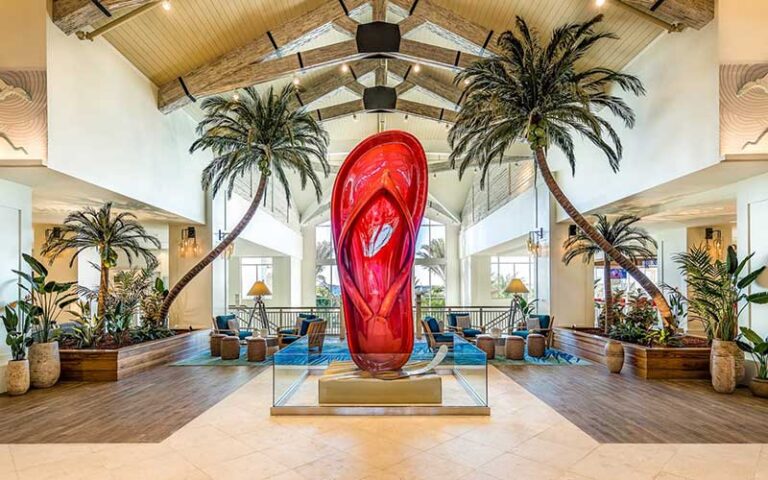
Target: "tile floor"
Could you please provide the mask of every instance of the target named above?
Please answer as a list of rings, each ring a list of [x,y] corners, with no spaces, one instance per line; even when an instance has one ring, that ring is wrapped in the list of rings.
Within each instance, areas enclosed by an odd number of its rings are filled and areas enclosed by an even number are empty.
[[[269,369],[159,444],[0,445],[0,479],[183,479],[376,480],[405,479],[409,480],[450,479],[621,480],[645,479],[668,480],[768,480],[768,445],[704,445],[602,444],[598,443],[492,366],[489,370],[489,389],[492,417],[269,417],[272,375]]]

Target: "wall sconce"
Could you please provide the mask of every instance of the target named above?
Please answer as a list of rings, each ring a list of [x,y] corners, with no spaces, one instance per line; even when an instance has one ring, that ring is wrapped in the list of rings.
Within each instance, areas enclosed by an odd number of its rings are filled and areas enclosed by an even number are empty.
[[[712,256],[719,260],[722,260],[723,251],[722,230],[716,230],[708,226],[705,230],[705,239],[707,248]]]
[[[527,243],[527,247],[529,254],[537,256],[540,254],[541,247],[540,240],[543,239],[544,235],[543,227],[536,230],[530,231],[528,235]]]
[[[183,258],[189,258],[198,256],[201,252],[201,248],[197,241],[195,227],[191,226],[182,229],[181,234],[181,239],[179,243],[179,256]]]

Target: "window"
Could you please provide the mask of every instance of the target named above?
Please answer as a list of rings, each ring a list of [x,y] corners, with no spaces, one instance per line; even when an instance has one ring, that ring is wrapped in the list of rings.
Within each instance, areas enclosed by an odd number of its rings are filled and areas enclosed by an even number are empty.
[[[272,289],[272,279],[273,270],[271,257],[241,257],[241,293],[243,299],[249,298],[248,292],[253,284],[258,280],[264,281],[271,291]]]
[[[414,269],[413,282],[414,293],[422,295],[422,304],[429,306],[445,306],[446,270],[445,241],[446,232],[445,225],[425,218],[420,226],[417,238],[416,257]],[[340,306],[340,285],[336,259],[332,241],[331,224],[327,222],[316,226],[316,306]]]
[[[417,245],[413,279],[414,294],[420,294],[422,299],[422,306],[445,306],[446,284],[446,260],[445,245],[446,230],[445,225],[425,217],[422,223],[417,238]]]
[[[491,256],[491,298],[500,299],[511,298],[512,294],[504,292],[507,285],[511,279],[516,278],[520,279],[530,291],[529,298],[535,298],[535,284],[534,263],[530,256]]]

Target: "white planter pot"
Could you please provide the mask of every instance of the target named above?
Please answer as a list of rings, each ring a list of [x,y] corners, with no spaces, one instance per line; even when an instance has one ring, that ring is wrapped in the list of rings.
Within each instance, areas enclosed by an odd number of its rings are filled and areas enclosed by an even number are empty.
[[[48,343],[35,343],[29,349],[29,358],[31,385],[35,388],[48,388],[56,384],[59,378],[61,369],[58,342],[50,342]]]

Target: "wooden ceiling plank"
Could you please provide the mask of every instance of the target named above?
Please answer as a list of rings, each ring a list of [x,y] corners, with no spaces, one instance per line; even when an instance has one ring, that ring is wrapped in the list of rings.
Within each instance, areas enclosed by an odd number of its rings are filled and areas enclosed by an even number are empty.
[[[234,73],[241,69],[247,70],[255,64],[259,64],[266,56],[284,45],[294,41],[329,23],[347,16],[339,0],[327,0],[323,4],[292,21],[284,23],[274,29],[204,65],[182,76],[184,85],[177,79],[172,80],[159,87],[158,104],[161,110],[167,113],[190,103],[188,92],[193,96],[204,96],[209,89],[204,88],[216,79],[232,75],[242,79]],[[365,2],[358,0],[346,0],[344,4],[348,10]],[[232,81],[240,87],[244,86],[241,81]],[[280,62],[283,66],[290,64],[291,60]],[[312,55],[311,51],[302,53],[302,57],[307,54]],[[277,62],[285,59],[277,59],[272,62]],[[220,93],[217,88],[214,93]],[[317,65],[323,62],[318,61]]]
[[[333,69],[322,73],[309,85],[300,87],[300,97],[303,104],[307,105],[342,87],[346,87],[358,92],[362,95],[363,86],[357,83],[357,78],[376,69],[376,62],[370,61],[359,61],[351,64],[349,70],[345,73]]]
[[[119,10],[129,8],[136,8],[158,0],[105,0],[95,3],[91,0],[53,0],[52,5],[52,17],[53,21],[64,33],[68,35],[84,28],[89,25],[103,20],[110,17],[105,13],[108,12],[112,15],[118,13]],[[104,10],[100,9],[97,3],[101,5]]]

